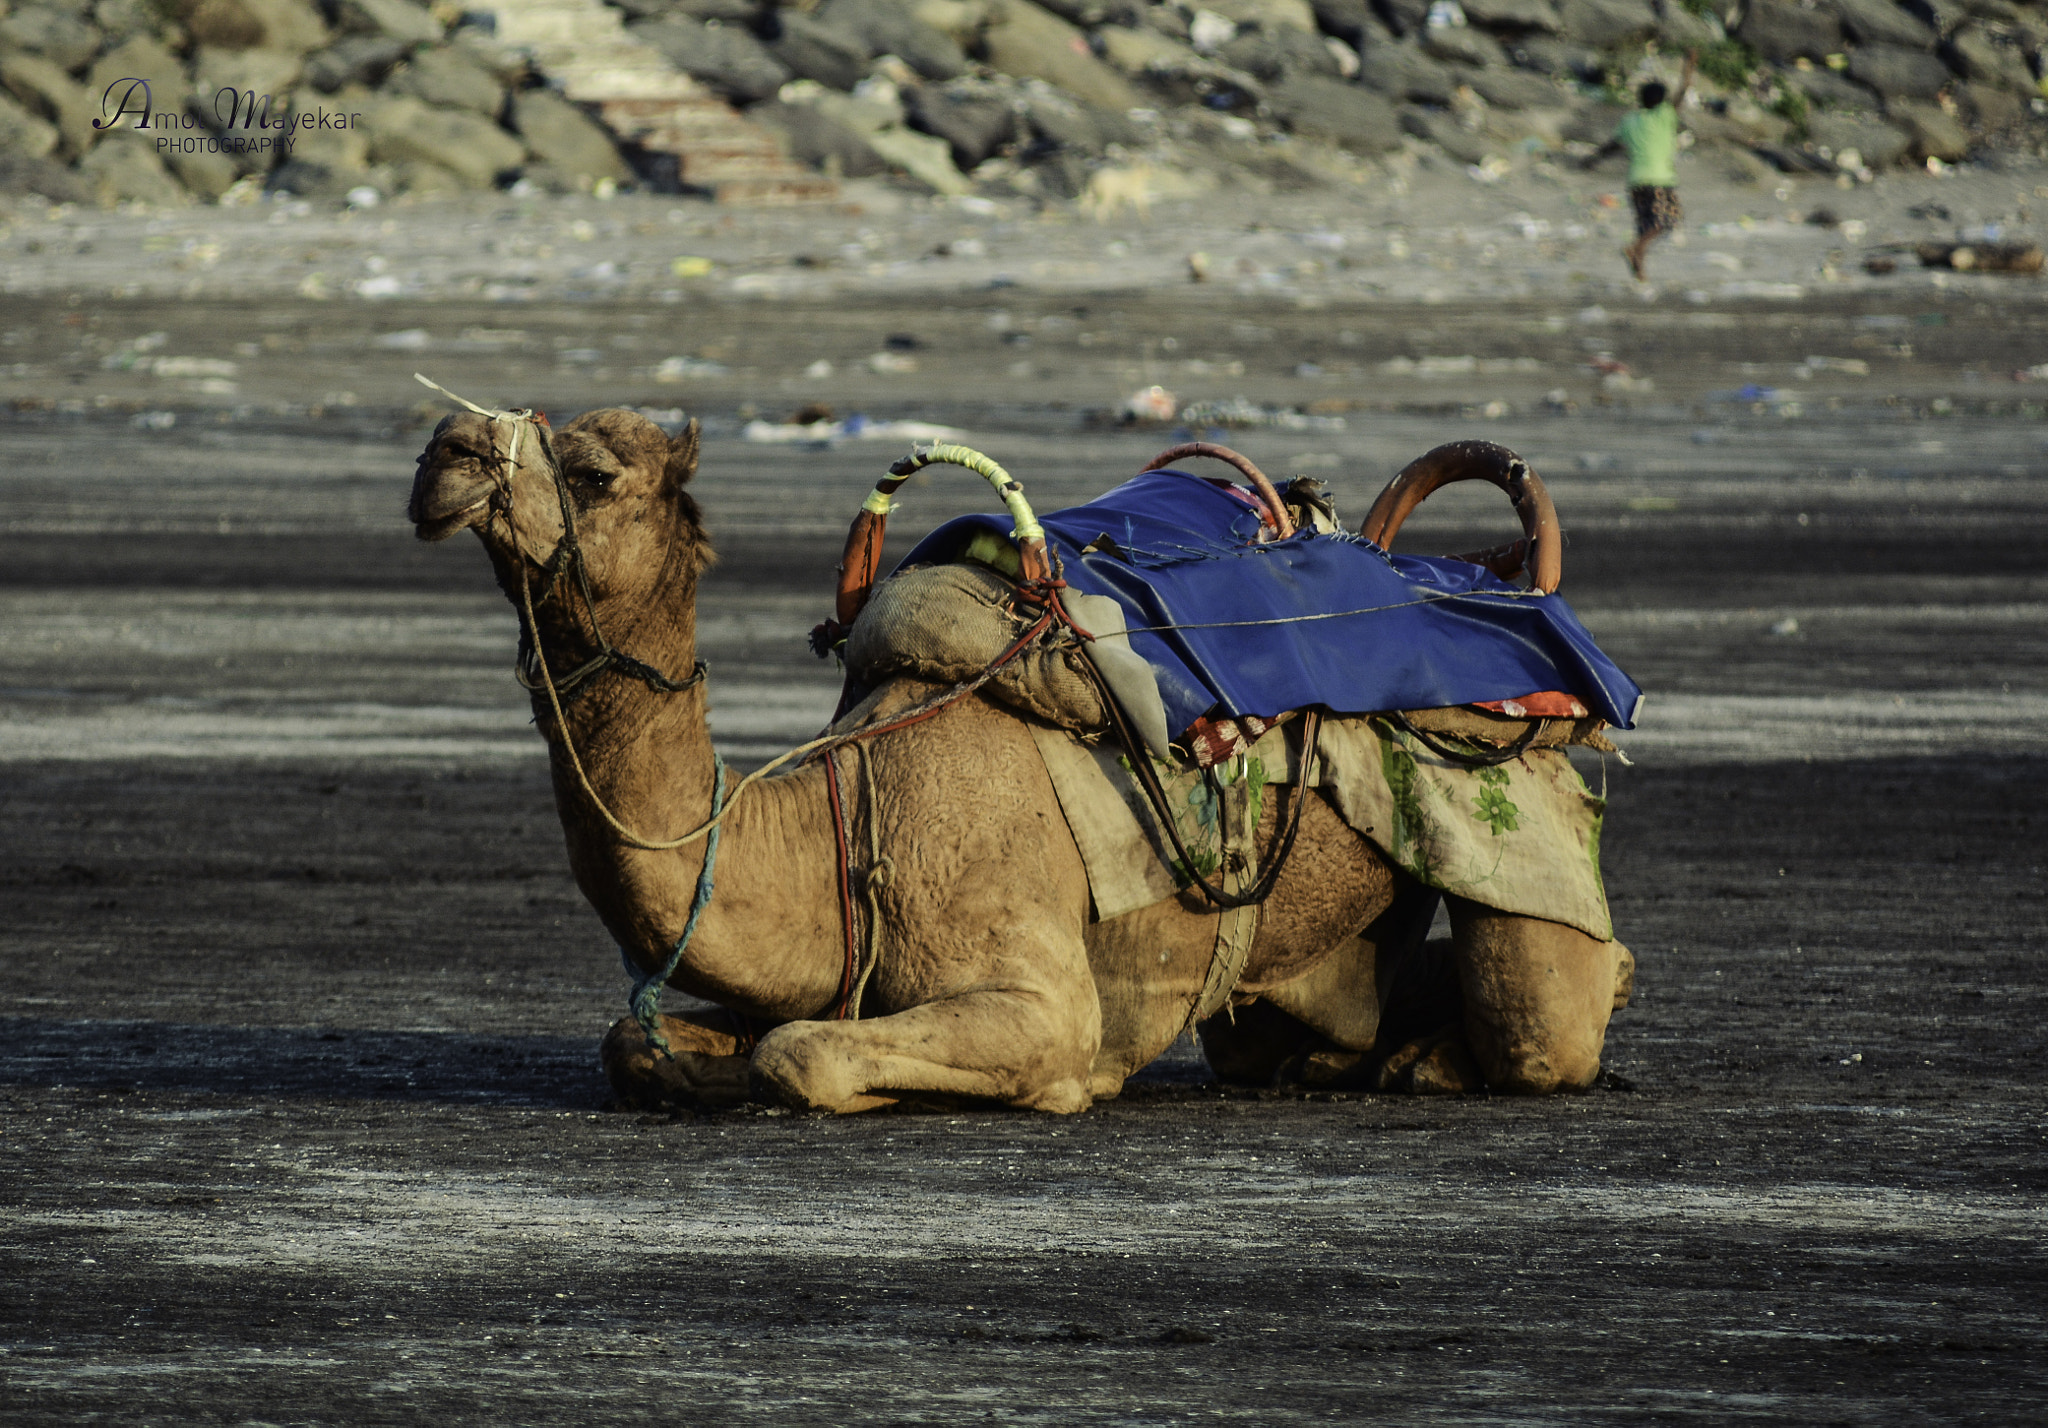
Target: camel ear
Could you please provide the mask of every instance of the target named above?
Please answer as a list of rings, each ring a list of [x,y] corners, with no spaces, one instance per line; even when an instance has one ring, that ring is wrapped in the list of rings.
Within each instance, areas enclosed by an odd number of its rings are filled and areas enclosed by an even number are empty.
[[[670,440],[665,473],[670,482],[679,488],[691,480],[697,470],[700,441],[700,427],[697,419],[691,418],[683,430]]]

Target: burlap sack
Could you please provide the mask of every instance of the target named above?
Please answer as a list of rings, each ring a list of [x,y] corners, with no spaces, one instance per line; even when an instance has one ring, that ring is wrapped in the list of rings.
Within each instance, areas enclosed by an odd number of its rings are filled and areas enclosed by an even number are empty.
[[[879,583],[849,632],[843,653],[848,667],[858,680],[873,686],[892,676],[908,675],[936,683],[956,683],[976,677],[1031,626],[1007,608],[1015,587],[997,572],[974,562],[907,570]],[[1070,638],[1057,642],[1037,641],[1009,664],[984,688],[1004,703],[1071,730],[1090,731],[1109,724],[1109,715]]]

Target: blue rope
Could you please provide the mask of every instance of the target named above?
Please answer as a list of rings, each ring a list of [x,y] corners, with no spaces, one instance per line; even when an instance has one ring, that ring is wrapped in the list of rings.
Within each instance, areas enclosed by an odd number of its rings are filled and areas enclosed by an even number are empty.
[[[686,925],[664,965],[655,972],[642,975],[625,947],[619,948],[626,971],[635,981],[627,1002],[633,1014],[641,1026],[649,1044],[666,1056],[673,1053],[659,1026],[659,1003],[662,990],[679,966],[701,916],[713,897],[715,865],[723,824],[714,821],[707,839],[704,860]],[[715,778],[711,814],[715,821],[725,806],[726,771],[724,760],[714,751]]]

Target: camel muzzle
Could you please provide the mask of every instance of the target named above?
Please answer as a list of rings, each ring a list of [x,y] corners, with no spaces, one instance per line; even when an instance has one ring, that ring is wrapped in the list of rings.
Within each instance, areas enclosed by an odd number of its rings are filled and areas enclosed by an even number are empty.
[[[496,485],[478,462],[463,460],[458,464],[440,465],[421,462],[407,506],[407,517],[414,523],[417,539],[430,542],[444,540],[463,529],[479,524],[485,517]]]

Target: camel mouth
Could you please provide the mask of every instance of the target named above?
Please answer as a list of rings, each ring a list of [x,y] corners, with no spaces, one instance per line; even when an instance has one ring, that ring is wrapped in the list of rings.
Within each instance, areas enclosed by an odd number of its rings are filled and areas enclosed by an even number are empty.
[[[421,466],[406,511],[419,540],[430,542],[446,540],[461,530],[478,524],[487,512],[495,488],[493,482],[479,471]]]

